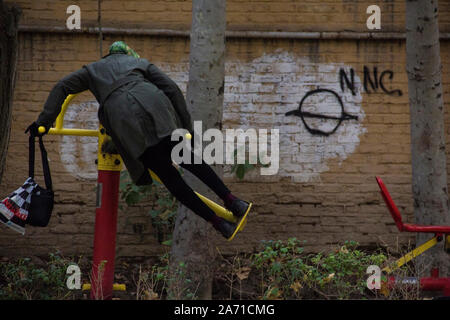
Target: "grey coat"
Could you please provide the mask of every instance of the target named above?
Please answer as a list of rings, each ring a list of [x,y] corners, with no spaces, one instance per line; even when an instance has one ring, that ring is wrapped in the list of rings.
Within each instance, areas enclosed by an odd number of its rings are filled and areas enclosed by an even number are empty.
[[[98,113],[99,120],[113,140],[133,180],[137,185],[150,184],[152,180],[147,170],[139,159],[147,148],[158,143],[163,138],[170,135],[177,128],[184,128],[192,132],[191,118],[183,95],[177,84],[155,66],[145,59],[137,58],[123,54],[112,54],[98,61],[85,66],[60,80],[54,87],[50,93],[43,110],[36,122],[48,128],[53,124],[61,110],[62,103],[68,95],[90,90],[99,102],[100,106]],[[110,92],[112,87],[119,80],[131,75],[135,79]]]

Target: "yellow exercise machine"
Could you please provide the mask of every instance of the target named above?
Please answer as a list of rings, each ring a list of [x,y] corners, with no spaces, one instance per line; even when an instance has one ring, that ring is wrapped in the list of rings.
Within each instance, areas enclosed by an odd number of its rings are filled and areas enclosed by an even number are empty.
[[[85,136],[98,138],[98,156],[96,161],[98,170],[96,218],[95,222],[94,245],[93,264],[91,278],[92,283],[84,286],[84,289],[91,290],[91,299],[111,299],[113,289],[121,290],[125,289],[124,285],[113,284],[114,272],[115,248],[117,221],[118,200],[120,172],[123,169],[121,156],[117,154],[111,154],[102,152],[101,147],[108,137],[104,128],[100,126],[99,130],[64,128],[64,117],[69,105],[76,95],[70,95],[67,96],[62,106],[61,111],[56,120],[54,128],[50,128],[48,134],[55,135]],[[251,208],[251,204],[243,217],[238,220],[230,211],[204,196],[196,192],[197,196],[210,208],[219,216],[231,222],[239,224],[234,233],[227,241],[231,241],[238,231],[242,231],[245,226],[248,214]],[[161,181],[155,173],[149,169],[152,179],[161,183]],[[39,133],[45,133],[45,127],[39,127]]]

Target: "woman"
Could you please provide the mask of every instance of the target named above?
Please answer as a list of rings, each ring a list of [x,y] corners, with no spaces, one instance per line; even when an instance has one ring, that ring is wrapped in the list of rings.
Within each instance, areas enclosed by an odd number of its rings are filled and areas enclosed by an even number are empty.
[[[98,61],[85,66],[60,80],[51,91],[42,111],[37,120],[29,126],[30,133],[38,136],[38,126],[44,126],[47,132],[59,114],[63,103],[67,95],[89,90],[93,93],[100,105],[98,116],[122,158],[135,184],[140,185],[151,184],[152,180],[147,169],[151,169],[161,180],[169,191],[184,205],[213,225],[228,240],[238,226],[217,216],[194,192],[185,182],[178,171],[172,164],[171,151],[176,142],[171,140],[171,133],[178,128],[184,128],[192,132],[191,120],[183,94],[175,82],[147,60],[141,58],[122,41],[112,43],[109,54]],[[194,161],[190,161],[191,164],[179,164],[191,172],[210,188],[224,201],[225,207],[238,217],[244,216],[250,204],[235,197],[211,168],[205,162],[193,165]]]

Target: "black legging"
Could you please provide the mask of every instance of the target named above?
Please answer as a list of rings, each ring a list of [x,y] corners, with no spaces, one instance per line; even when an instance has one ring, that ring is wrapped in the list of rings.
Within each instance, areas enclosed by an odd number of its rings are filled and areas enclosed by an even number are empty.
[[[144,165],[155,173],[160,179],[166,187],[182,204],[209,222],[213,222],[217,221],[217,217],[213,211],[197,196],[190,186],[186,183],[177,169],[172,165],[171,154],[172,149],[178,142],[170,140],[170,135],[156,145],[148,148],[141,158]],[[230,191],[209,165],[202,160],[202,164],[194,164],[193,158],[195,154],[191,150],[191,164],[180,163],[180,166],[189,171],[197,177],[219,196],[223,201],[230,192]]]

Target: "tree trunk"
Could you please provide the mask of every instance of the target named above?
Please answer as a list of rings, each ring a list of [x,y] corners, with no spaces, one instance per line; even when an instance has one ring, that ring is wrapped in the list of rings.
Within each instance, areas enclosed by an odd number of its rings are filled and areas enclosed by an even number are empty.
[[[12,101],[15,82],[15,74],[18,46],[18,21],[22,11],[16,6],[9,8],[0,0],[0,184],[1,182],[6,160],[6,156],[9,142],[11,121]]]
[[[449,205],[448,200],[443,100],[438,19],[438,1],[406,0],[406,57],[411,124],[412,182],[412,188],[414,199],[414,215],[417,224],[450,225]],[[440,271],[444,275],[450,272],[448,255],[445,254],[441,243],[421,256],[417,260],[419,272],[429,271],[430,267],[440,267]],[[417,234],[417,245],[431,238],[431,234]]]
[[[187,91],[187,102],[193,121],[201,120],[203,124],[203,130],[214,127],[221,129],[223,105],[225,45],[225,32],[226,26],[225,15],[226,0],[194,0],[192,10],[192,21],[190,45],[190,62],[189,79]],[[180,298],[180,287],[184,287],[186,293],[187,289],[201,299],[211,299],[212,292],[213,264],[215,256],[215,250],[211,243],[211,237],[214,230],[210,225],[182,205],[179,210],[173,235],[173,241],[171,253],[172,260],[171,265],[172,274],[181,274],[175,272],[182,262],[186,264],[185,275],[192,283],[176,281],[177,289],[172,285],[170,289],[173,298]],[[216,199],[215,194],[191,174],[185,170],[184,178],[193,189],[212,199]],[[215,171],[221,176],[222,172],[220,168],[214,167]]]

